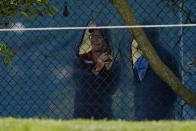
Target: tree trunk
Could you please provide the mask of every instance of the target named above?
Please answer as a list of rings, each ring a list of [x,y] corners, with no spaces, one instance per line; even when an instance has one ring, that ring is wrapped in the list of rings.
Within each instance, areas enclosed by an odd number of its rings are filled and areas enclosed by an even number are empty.
[[[157,54],[155,50],[152,46],[152,45],[148,39],[143,29],[141,28],[129,28],[129,31],[132,35],[139,45],[139,46],[147,60],[148,60],[149,64],[157,75],[173,89],[175,93],[181,97],[182,97],[182,99],[193,107],[196,108],[196,94],[191,91],[184,86],[181,82],[175,75],[161,60]],[[110,1],[117,10],[123,19],[126,25],[139,25],[139,23],[133,13],[127,1],[125,0],[110,0]]]

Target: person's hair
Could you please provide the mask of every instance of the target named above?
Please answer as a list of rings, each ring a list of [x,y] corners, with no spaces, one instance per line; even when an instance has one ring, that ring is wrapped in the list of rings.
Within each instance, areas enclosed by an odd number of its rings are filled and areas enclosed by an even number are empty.
[[[111,52],[111,48],[108,43],[108,41],[106,37],[106,32],[102,31],[104,30],[98,29],[89,29],[89,33],[92,34],[94,31],[99,30],[102,36],[103,36],[104,42],[103,48],[101,52],[107,52],[109,54],[113,53]]]

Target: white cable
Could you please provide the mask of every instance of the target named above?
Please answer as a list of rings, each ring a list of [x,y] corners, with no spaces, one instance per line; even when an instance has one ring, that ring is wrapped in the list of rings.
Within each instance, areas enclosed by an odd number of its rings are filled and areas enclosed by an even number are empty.
[[[169,28],[176,27],[191,27],[196,26],[196,24],[170,24],[166,25],[141,25],[125,26],[105,26],[89,27],[54,27],[38,28],[30,28],[10,29],[12,28],[6,29],[0,29],[0,32],[18,31],[39,31],[54,30],[76,30],[91,29],[116,29],[131,28],[158,28],[156,27],[160,28],[164,28],[171,27]]]

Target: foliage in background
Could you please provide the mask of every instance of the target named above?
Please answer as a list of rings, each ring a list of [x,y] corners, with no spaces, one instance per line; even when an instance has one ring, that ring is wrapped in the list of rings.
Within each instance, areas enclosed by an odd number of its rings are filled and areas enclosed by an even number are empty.
[[[14,55],[14,52],[9,49],[5,44],[0,44],[0,49],[1,55],[3,58],[4,63],[8,65],[9,67],[11,64],[11,60],[14,61],[13,59]]]
[[[196,16],[194,16],[193,11],[186,5],[185,4],[185,0],[162,0],[162,2],[166,2],[166,7],[167,7],[174,11],[177,15],[178,14],[177,12],[179,11],[183,14],[184,22],[182,23],[186,24],[190,23],[191,24],[196,23]]]
[[[6,27],[8,26],[10,22],[10,18],[19,16],[19,14],[21,14],[25,17],[28,22],[30,18],[31,15],[35,19],[39,16],[48,15],[52,17],[54,16],[54,13],[58,12],[58,10],[55,6],[51,6],[49,2],[49,0],[1,0],[0,3],[0,25],[5,25]],[[14,53],[4,44],[0,43],[0,54],[2,58],[3,56],[4,62],[4,63],[8,65],[9,67],[11,64],[11,60],[13,60]]]
[[[5,24],[7,26],[9,23],[10,17],[15,17],[19,15],[20,13],[25,16],[26,20],[28,21],[30,18],[30,16],[33,16],[35,20],[37,17],[38,16],[43,16],[45,14],[49,15],[53,17],[54,16],[54,12],[58,12],[58,9],[56,7],[52,6],[49,5],[49,0],[2,0],[0,3],[0,13],[1,21],[0,19],[1,24]]]

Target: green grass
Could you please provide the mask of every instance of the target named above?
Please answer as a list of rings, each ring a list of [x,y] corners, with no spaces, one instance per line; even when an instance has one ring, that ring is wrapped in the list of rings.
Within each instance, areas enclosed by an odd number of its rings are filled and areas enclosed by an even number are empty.
[[[25,119],[5,118],[1,118],[0,121],[0,131],[196,131],[196,121],[149,121],[137,122],[117,121],[103,121],[83,120],[69,120],[65,121],[59,120],[41,119],[43,120],[37,119]]]

